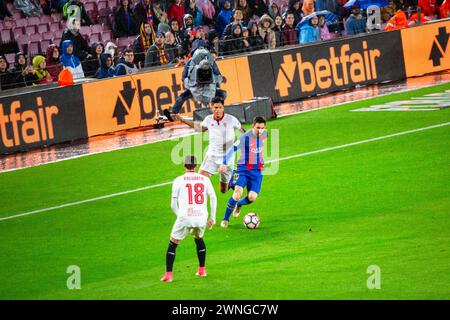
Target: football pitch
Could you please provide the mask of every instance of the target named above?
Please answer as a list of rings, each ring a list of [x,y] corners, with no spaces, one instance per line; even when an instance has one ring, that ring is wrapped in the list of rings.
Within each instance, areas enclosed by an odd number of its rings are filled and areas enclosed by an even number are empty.
[[[243,208],[243,213],[238,219],[231,218],[229,229],[221,229],[219,224],[231,193],[221,194],[217,191],[218,176],[212,178],[218,197],[217,225],[205,234],[208,277],[200,279],[194,275],[198,264],[194,241],[187,237],[177,248],[173,283],[159,282],[165,270],[165,255],[175,215],[170,211],[171,181],[184,172],[182,166],[171,163],[171,152],[181,141],[166,141],[49,164],[0,174],[0,218],[11,217],[0,222],[0,299],[450,299],[450,110],[353,112],[351,110],[450,90],[450,83],[412,91],[388,95],[325,109],[284,117],[268,122],[268,130],[277,129],[279,134],[279,155],[267,166],[279,165],[278,174],[265,176],[260,196],[254,204]],[[242,226],[243,214],[256,211],[261,219],[260,229],[248,230]],[[81,289],[68,290],[69,266],[79,266]],[[378,267],[379,289],[368,289],[371,266]]]

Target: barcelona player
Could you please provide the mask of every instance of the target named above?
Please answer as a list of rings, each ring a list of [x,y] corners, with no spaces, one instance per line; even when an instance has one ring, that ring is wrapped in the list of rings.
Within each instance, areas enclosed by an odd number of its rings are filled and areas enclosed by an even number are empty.
[[[265,139],[267,139],[266,122],[264,118],[259,116],[254,118],[252,129],[241,135],[237,142],[229,150],[224,158],[223,163],[219,168],[219,172],[224,173],[228,169],[229,161],[237,150],[240,149],[241,155],[237,164],[237,168],[233,173],[230,183],[230,187],[234,189],[233,194],[228,201],[224,217],[221,223],[221,227],[228,227],[231,214],[235,217],[238,217],[242,206],[250,204],[256,200],[260,191],[263,177],[262,172],[264,168],[264,164],[262,154]],[[247,188],[247,196],[241,200],[244,189]]]

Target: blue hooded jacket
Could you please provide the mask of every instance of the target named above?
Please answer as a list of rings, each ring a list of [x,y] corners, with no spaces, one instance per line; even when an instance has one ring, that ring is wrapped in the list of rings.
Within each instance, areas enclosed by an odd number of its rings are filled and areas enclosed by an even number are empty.
[[[310,23],[302,26],[299,31],[299,43],[302,44],[313,42],[321,40],[320,35],[320,31],[318,27],[313,27]]]
[[[221,39],[222,36],[226,26],[230,23],[233,16],[233,1],[231,0],[221,0],[220,3],[220,9],[221,9],[217,17],[216,29]],[[230,2],[231,5],[229,10],[224,8],[224,4],[226,1]]]
[[[107,59],[110,58],[112,59],[111,54],[107,53],[102,53],[100,56],[100,66],[97,70],[95,77],[98,79],[102,79],[112,77],[114,76],[115,71],[113,67],[107,67],[106,62]]]
[[[70,44],[71,45],[73,46],[73,42],[70,40],[64,40],[62,44],[62,54],[60,57],[60,62],[64,65],[62,66],[68,67],[77,68],[81,63],[78,57],[73,54],[68,54],[67,52],[67,48]]]

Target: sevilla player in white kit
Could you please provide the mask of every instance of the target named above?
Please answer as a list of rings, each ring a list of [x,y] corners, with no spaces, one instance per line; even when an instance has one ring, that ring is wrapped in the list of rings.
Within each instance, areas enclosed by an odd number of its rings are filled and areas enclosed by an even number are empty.
[[[227,150],[231,148],[235,139],[235,129],[238,129],[241,133],[245,133],[245,131],[241,126],[241,124],[237,118],[229,114],[224,113],[224,101],[218,97],[214,97],[210,105],[213,114],[206,117],[199,126],[191,120],[185,119],[176,114],[174,118],[179,120],[193,128],[200,131],[209,131],[209,146],[204,160],[200,168],[199,173],[208,177],[216,173],[220,174],[219,191],[225,194],[228,190],[228,186],[232,176],[234,164],[234,156],[231,160],[231,162],[224,173],[219,173],[219,168],[222,164],[224,157],[226,154]]]
[[[206,253],[206,247],[203,238],[206,226],[211,229],[216,221],[217,198],[213,187],[208,177],[197,173],[194,171],[197,166],[196,158],[193,156],[187,156],[185,162],[186,173],[174,180],[172,188],[172,198],[171,207],[177,218],[174,224],[170,237],[170,241],[166,256],[166,272],[161,281],[169,282],[173,281],[172,271],[175,258],[175,253],[177,245],[189,234],[193,235],[196,244],[199,263],[199,267],[196,275],[204,277],[207,275],[205,267]],[[208,220],[207,197],[209,197],[211,214]]]

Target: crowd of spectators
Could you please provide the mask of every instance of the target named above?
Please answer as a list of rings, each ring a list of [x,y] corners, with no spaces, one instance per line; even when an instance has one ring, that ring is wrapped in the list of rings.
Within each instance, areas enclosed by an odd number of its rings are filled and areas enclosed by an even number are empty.
[[[57,82],[61,71],[66,68],[74,79],[89,77],[104,78],[135,73],[142,68],[167,65],[183,65],[190,56],[190,51],[195,40],[203,39],[215,56],[221,56],[329,40],[340,35],[355,35],[367,32],[367,19],[365,11],[357,4],[345,10],[345,0],[120,0],[113,14],[112,32],[116,38],[135,36],[135,41],[120,53],[114,41],[106,43],[96,42],[89,44],[80,33],[80,27],[92,25],[92,20],[85,8],[82,0],[14,0],[13,5],[27,17],[39,16],[56,12],[61,12],[66,20],[66,28],[62,34],[60,43],[50,44],[45,53],[30,57],[25,52],[16,52],[14,66],[11,66],[4,55],[0,54],[0,86],[1,90]],[[450,0],[389,0],[390,6],[381,8],[382,29],[387,31],[410,27],[414,24],[432,19],[449,17],[450,9]],[[13,20],[12,16],[6,5],[6,0],[0,0],[0,20]],[[335,17],[334,21],[327,21],[324,15],[312,14],[326,9]],[[306,21],[301,20],[308,16],[314,16]]]

